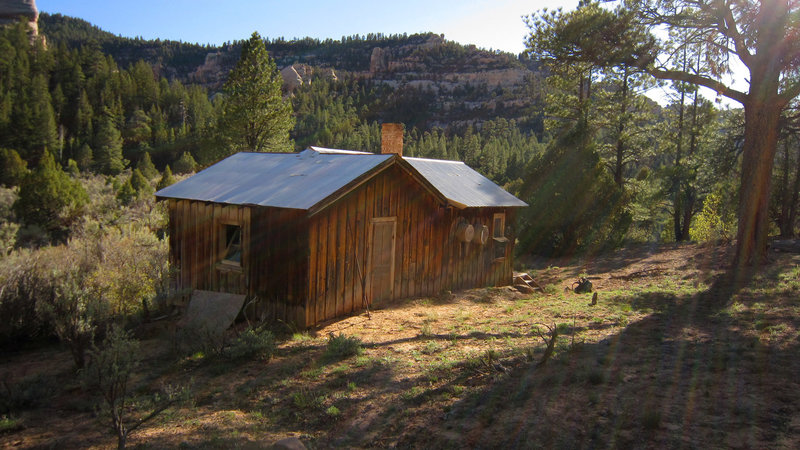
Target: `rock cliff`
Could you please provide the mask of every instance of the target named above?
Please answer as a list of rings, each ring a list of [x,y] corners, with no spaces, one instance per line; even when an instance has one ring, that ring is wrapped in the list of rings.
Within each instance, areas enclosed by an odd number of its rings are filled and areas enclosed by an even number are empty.
[[[38,11],[34,0],[0,0],[0,25],[16,22],[21,17],[27,18],[29,25],[32,29],[34,34],[38,34]]]

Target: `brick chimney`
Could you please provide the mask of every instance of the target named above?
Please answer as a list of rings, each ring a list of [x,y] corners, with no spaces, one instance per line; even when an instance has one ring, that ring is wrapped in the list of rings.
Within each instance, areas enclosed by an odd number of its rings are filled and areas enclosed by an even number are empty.
[[[395,123],[383,123],[381,133],[381,154],[389,154],[394,153],[402,157],[403,151],[403,133],[404,129],[403,124]]]

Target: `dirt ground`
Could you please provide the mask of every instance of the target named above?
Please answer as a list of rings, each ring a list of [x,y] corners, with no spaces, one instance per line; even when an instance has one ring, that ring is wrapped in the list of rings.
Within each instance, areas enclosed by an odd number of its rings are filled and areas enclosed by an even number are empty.
[[[310,448],[526,448],[667,447],[800,448],[800,364],[796,358],[800,341],[800,257],[779,253],[747,288],[733,294],[716,289],[730,248],[673,245],[626,248],[609,255],[577,260],[529,260],[522,263],[546,292],[527,295],[509,287],[470,290],[394,302],[380,309],[335,321],[311,331],[278,334],[278,347],[271,360],[229,361],[204,355],[175,356],[168,326],[161,324],[139,331],[148,355],[137,378],[132,416],[144,414],[147,396],[168,383],[191,387],[191,400],[164,412],[130,435],[130,447],[264,448],[281,438],[296,436]],[[36,400],[7,416],[0,432],[0,446],[12,448],[109,448],[117,443],[95,398],[81,387],[67,352],[56,345],[12,355],[0,365],[0,378],[7,390],[39,389]],[[361,355],[334,359],[325,352],[331,335],[358,337],[363,348]],[[599,304],[590,306],[591,294],[576,294],[568,289],[582,275],[592,280]],[[543,364],[546,343],[552,329],[558,329],[553,355]]]

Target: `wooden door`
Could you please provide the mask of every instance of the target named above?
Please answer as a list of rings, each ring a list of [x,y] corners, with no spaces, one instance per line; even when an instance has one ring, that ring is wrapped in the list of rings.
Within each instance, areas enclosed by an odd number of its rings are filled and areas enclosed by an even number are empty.
[[[396,217],[383,217],[372,219],[372,230],[370,268],[370,283],[371,301],[374,306],[384,300],[391,299],[393,295],[396,223]]]

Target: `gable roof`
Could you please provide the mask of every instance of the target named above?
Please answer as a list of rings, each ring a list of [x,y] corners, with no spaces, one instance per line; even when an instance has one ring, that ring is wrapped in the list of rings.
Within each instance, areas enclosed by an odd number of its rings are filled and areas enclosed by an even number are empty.
[[[506,191],[490,180],[460,161],[441,160],[407,157],[402,158],[407,162],[436,188],[442,195],[459,208],[472,207],[524,207],[528,204]]]
[[[317,211],[393,164],[397,163],[444,203],[449,203],[459,208],[491,206],[500,207],[520,207],[526,204],[461,162],[413,158],[400,158],[393,154],[379,154],[312,147],[299,153],[237,153],[186,179],[158,191],[155,196],[160,199],[171,198],[243,205],[254,205]]]

